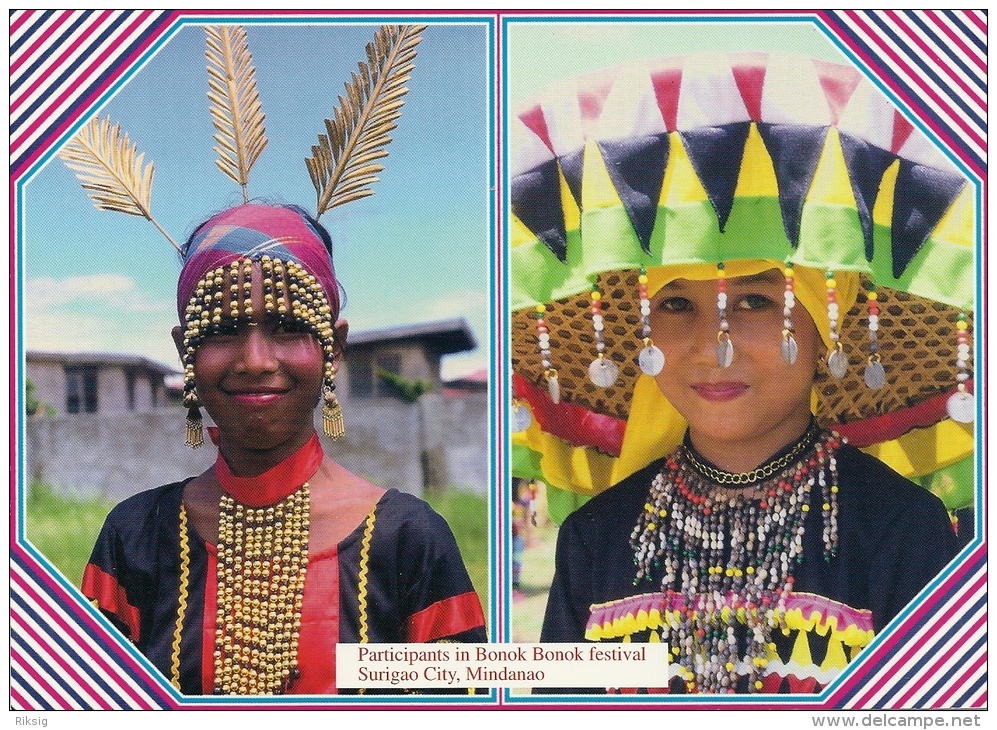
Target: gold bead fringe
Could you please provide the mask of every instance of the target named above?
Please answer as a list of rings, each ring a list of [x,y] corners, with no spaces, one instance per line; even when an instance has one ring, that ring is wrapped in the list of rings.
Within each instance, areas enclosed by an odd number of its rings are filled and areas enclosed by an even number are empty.
[[[217,607],[214,658],[214,693],[219,694],[282,694],[299,675],[297,660],[301,614],[309,544],[310,490],[307,482],[294,493],[275,505],[262,508],[250,508],[223,494],[220,505],[217,571]]]

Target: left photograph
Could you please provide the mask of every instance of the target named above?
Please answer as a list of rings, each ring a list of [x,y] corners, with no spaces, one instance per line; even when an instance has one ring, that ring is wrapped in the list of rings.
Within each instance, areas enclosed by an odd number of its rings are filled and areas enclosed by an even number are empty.
[[[13,619],[12,690],[54,709],[226,704],[342,694],[335,679],[338,643],[485,642],[490,639],[492,412],[489,395],[494,241],[490,22],[380,23],[345,18],[176,18],[120,73],[68,108],[11,170],[16,208],[16,306],[19,445],[12,603],[25,606]],[[12,138],[17,138],[17,98],[62,85],[74,67],[68,64],[32,81],[26,69],[20,93],[12,67]],[[97,17],[49,18],[48,44]],[[464,689],[441,702],[475,702]],[[384,693],[416,696],[426,692],[401,688]]]

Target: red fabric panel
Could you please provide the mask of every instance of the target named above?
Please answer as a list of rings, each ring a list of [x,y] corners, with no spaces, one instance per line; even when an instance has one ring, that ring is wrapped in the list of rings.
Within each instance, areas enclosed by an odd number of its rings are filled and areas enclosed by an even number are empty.
[[[117,582],[116,578],[105,572],[95,565],[91,563],[86,566],[82,582],[82,592],[88,599],[96,601],[99,608],[116,616],[127,627],[129,638],[136,643],[139,639],[140,625],[139,610],[128,602],[124,588]]]
[[[562,401],[556,405],[552,402],[546,390],[533,385],[517,374],[513,374],[513,383],[515,395],[527,401],[534,417],[544,431],[575,446],[590,446],[613,456],[619,456],[627,421],[595,413],[577,405]]]
[[[950,396],[957,391],[953,390],[935,396],[916,405],[889,413],[850,423],[832,425],[833,430],[846,437],[851,444],[859,448],[895,439],[915,428],[926,428],[934,425],[947,416],[947,402]],[[974,390],[974,384],[972,380],[966,383],[967,389],[971,394]]]
[[[668,132],[676,131],[677,123],[677,113],[681,84],[682,70],[678,68],[669,68],[651,72],[651,80],[659,110]]]
[[[310,557],[307,569],[298,644],[298,667],[301,675],[290,687],[289,694],[337,694],[335,669],[340,617],[339,588],[338,547],[333,548]],[[202,688],[205,695],[213,692],[213,655],[215,639],[216,597],[216,547],[208,544],[208,566],[205,584],[203,637],[202,644]]]
[[[418,643],[431,641],[441,638],[458,634],[484,625],[484,617],[477,593],[470,591],[466,593],[439,601],[409,617],[405,623],[405,633],[408,642]]]

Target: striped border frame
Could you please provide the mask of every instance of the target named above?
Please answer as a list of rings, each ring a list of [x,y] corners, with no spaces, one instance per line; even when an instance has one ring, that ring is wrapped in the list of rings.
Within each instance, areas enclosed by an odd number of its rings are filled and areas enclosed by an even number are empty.
[[[171,708],[206,704],[180,698],[144,661],[117,641],[114,633],[81,602],[81,595],[49,572],[43,559],[22,541],[20,423],[11,428],[11,496],[10,705],[12,709]],[[10,12],[10,275],[19,275],[19,186],[55,142],[116,84],[125,80],[136,61],[181,19],[212,14],[149,11],[28,10]],[[987,15],[985,11],[925,11],[820,11],[809,16],[835,37],[843,50],[866,67],[901,104],[915,110],[928,131],[952,151],[969,173],[981,180],[982,257],[986,249],[987,91]],[[830,692],[808,703],[797,698],[768,702],[771,707],[879,709],[904,708],[975,708],[987,706],[986,555],[985,531],[986,494],[978,498],[977,538],[955,570],[937,581],[930,599],[915,605]],[[20,375],[21,361],[17,291],[10,289],[11,391],[16,406],[11,419],[21,412]],[[978,481],[982,484],[986,456],[981,448]],[[757,710],[761,705],[744,703],[723,706]],[[978,296],[980,311],[985,311],[985,289]],[[705,708],[700,702],[681,706]]]

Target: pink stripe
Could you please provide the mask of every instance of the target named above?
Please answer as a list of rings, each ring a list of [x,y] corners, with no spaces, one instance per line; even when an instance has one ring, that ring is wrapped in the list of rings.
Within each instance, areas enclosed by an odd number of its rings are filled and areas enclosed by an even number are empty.
[[[940,63],[946,59],[940,57],[938,52],[933,49],[918,36],[910,27],[904,23],[904,18],[893,10],[886,10],[885,14],[893,19],[898,27],[904,27],[907,31],[906,35],[908,42],[921,49],[926,57],[938,62],[935,67],[936,71],[945,75],[950,84],[958,85],[978,108],[982,109],[984,105],[982,99],[957,75],[953,72],[948,71],[948,67]]]
[[[31,18],[42,11],[23,10],[17,13],[15,20],[11,22],[9,29],[9,37],[13,37],[21,27],[23,25]]]
[[[879,647],[873,662],[892,652],[892,646],[897,643],[900,639],[910,637],[911,643],[905,647],[903,654],[890,662],[891,671],[889,677],[884,670],[881,678],[870,687],[867,687],[865,692],[857,697],[854,706],[861,707],[872,703],[872,698],[892,681],[892,673],[899,667],[906,665],[911,662],[913,656],[930,641],[930,632],[925,629],[946,624],[952,617],[960,612],[964,605],[963,601],[952,601],[943,615],[936,617],[925,623],[924,627],[917,625],[918,633],[923,634],[920,639],[916,633],[905,631],[915,616],[903,626],[892,632],[892,641]],[[985,586],[987,576],[983,572],[972,587],[965,593],[970,596]],[[921,623],[918,619],[917,624]]]
[[[956,637],[954,644],[950,650],[939,656],[929,665],[927,669],[923,669],[921,673],[922,677],[934,678],[940,676],[938,673],[944,664],[955,655],[957,649],[961,648],[958,645],[964,637],[970,635],[986,622],[986,616],[984,613],[980,618],[969,630],[961,630],[960,636]],[[922,690],[923,684],[912,683],[911,687],[897,699],[895,707],[903,707],[908,700],[921,688]]]
[[[36,709],[34,705],[28,701],[15,689],[11,687],[10,691],[13,705],[15,710],[25,710]]]
[[[962,57],[971,59],[974,63],[985,74],[987,70],[985,57],[976,52],[967,45],[961,35],[953,31],[945,20],[938,17],[937,11],[933,10],[925,10],[924,13],[934,21],[934,27],[944,33],[962,52]]]
[[[987,703],[987,691],[984,685],[983,691],[979,698],[975,701],[972,702],[971,706],[976,707],[986,707]]]
[[[951,681],[949,688],[938,698],[938,705],[935,707],[941,706],[956,692],[963,688],[972,681],[982,665],[986,663],[987,657],[986,649],[984,648],[977,659],[970,667],[957,678]]]
[[[869,656],[869,663],[876,663],[888,657],[896,643],[907,635],[914,633],[925,619],[928,612],[936,608],[937,603],[922,602],[902,625],[893,630],[886,638],[884,642],[875,649],[875,653]],[[975,561],[981,552],[985,553],[982,548],[967,557],[967,562],[961,567],[956,569],[939,588],[939,592],[946,592],[965,582],[966,574],[970,573],[969,563]],[[843,696],[853,691],[865,678],[862,673],[857,672],[839,686],[835,694],[830,697],[830,704],[834,706],[840,705],[843,700]],[[862,707],[853,700],[846,703],[852,707]]]
[[[46,26],[35,41],[26,49],[22,50],[17,60],[12,63],[10,67],[10,73],[13,74],[38,48],[42,44],[50,38],[66,20],[72,16],[75,11],[67,10],[62,13],[53,21]]]
[[[43,120],[49,112],[47,111],[43,114],[39,114],[38,121],[29,128],[11,147],[16,150],[27,142],[37,129],[44,124]],[[126,67],[122,66],[117,75],[109,78],[99,87],[95,90],[94,95],[96,96],[103,92],[107,87],[114,83]],[[71,95],[76,89],[66,89],[54,103],[49,105],[49,109],[60,107],[65,98]],[[52,131],[51,137],[56,137],[75,121],[71,118]],[[142,16],[130,27],[121,33],[122,37],[130,35],[135,25],[140,22],[153,11],[144,11]],[[143,52],[154,39],[150,34],[139,46],[136,50],[136,54]],[[41,153],[43,149],[40,145],[29,158],[25,161],[24,165],[31,164]],[[91,68],[100,65],[104,57],[113,51],[109,48],[92,64]],[[85,78],[92,74],[89,68],[79,76]]]
[[[977,132],[963,120],[954,114],[951,108],[940,95],[928,86],[918,83],[919,75],[913,71],[900,55],[884,43],[879,42],[878,50],[889,57],[897,67],[904,71],[905,81],[921,90],[924,95],[932,99],[946,113],[946,117],[949,121],[962,129],[975,143],[981,149],[985,149],[986,145]],[[876,39],[877,35],[864,21],[856,11],[843,11],[852,19],[856,26],[863,30],[870,42]],[[887,77],[880,79],[891,86],[895,92],[906,97],[893,79]],[[921,119],[939,134],[944,137],[942,130],[937,129],[928,119]],[[912,104],[910,99],[906,99],[907,103],[916,108],[920,108],[922,104]],[[952,147],[954,152],[959,150],[958,146],[949,142],[948,146]]]
[[[105,10],[91,22],[81,27],[78,37],[68,46],[63,51],[56,59],[48,62],[45,68],[53,73],[58,72],[65,63],[67,59],[75,55],[77,49],[93,36],[99,34],[105,21],[114,11],[110,10]],[[47,73],[39,75],[35,82],[21,92],[12,102],[11,106],[14,111],[22,104],[22,100],[31,96],[38,87],[46,82],[52,82]],[[80,88],[85,82],[77,78],[66,81],[73,88]]]
[[[983,19],[983,15],[972,11],[967,11],[965,17],[976,26],[979,31],[985,35],[987,34],[987,23]]]
[[[72,677],[78,687],[85,692],[102,709],[117,709],[110,705],[99,695],[89,691],[90,678],[84,679],[76,672],[72,665],[58,658],[53,652],[49,651],[49,658],[58,665],[59,669]],[[11,615],[14,621],[40,646],[46,646],[48,641],[37,634],[27,621],[18,613],[12,611]]]
[[[60,692],[54,689],[42,675],[13,648],[10,649],[11,663],[19,665],[24,672],[30,676],[34,683],[42,688],[61,708],[66,710],[77,709],[63,698]]]
[[[116,676],[117,670],[111,666],[91,647],[81,639],[79,627],[68,623],[59,613],[52,610],[47,606],[45,598],[41,596],[18,573],[11,571],[12,580],[26,593],[29,594],[38,605],[47,609],[47,616],[57,624],[67,637],[72,639],[76,646],[87,653],[109,678]],[[127,695],[142,709],[158,709],[137,693],[135,689],[125,683],[119,683],[118,688]],[[146,673],[144,668],[140,668],[122,651],[118,658],[128,663],[134,669]],[[118,643],[114,638],[105,637],[112,643]],[[106,636],[106,632],[100,632]]]
[[[978,678],[978,673],[980,669],[987,661],[987,653],[984,648],[980,653],[980,655],[970,668],[957,677],[954,677],[947,691],[939,698],[937,706],[942,706],[953,694],[961,689],[973,680]]]

